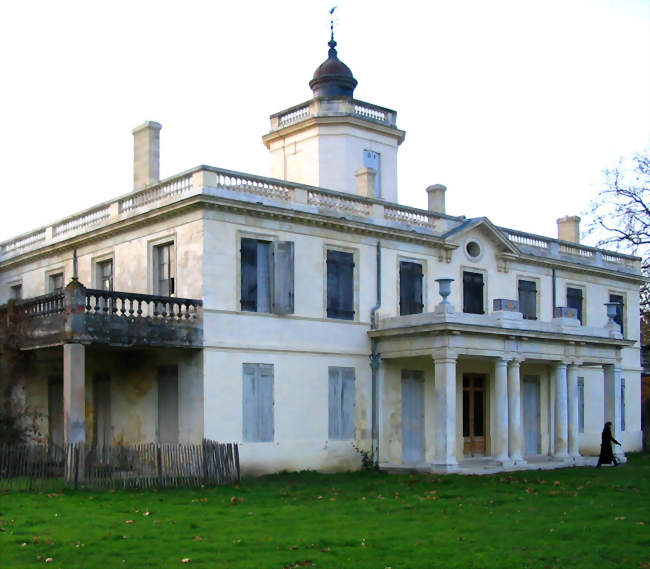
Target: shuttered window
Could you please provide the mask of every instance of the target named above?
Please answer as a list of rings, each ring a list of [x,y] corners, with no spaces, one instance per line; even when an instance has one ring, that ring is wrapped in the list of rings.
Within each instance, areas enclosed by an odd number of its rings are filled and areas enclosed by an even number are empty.
[[[620,327],[621,334],[625,333],[624,332],[624,297],[621,295],[610,294],[609,299],[609,303],[614,302],[619,304],[616,308],[616,314],[614,320]]]
[[[154,247],[154,294],[162,296],[173,296],[175,293],[175,279],[173,262],[174,260],[174,244],[172,242],[163,244]]]
[[[287,314],[294,312],[294,242],[273,242],[248,238],[241,238],[241,310],[245,311]]]
[[[327,317],[332,318],[348,320],[354,320],[354,267],[353,254],[351,253],[333,250],[327,250]]]
[[[243,366],[243,441],[248,442],[272,442],[274,438],[274,400],[273,396],[274,386],[274,368],[272,364],[246,363]]]
[[[519,280],[518,285],[518,295],[520,312],[523,314],[523,318],[533,320],[537,319],[537,297],[536,299],[537,293],[535,281]]]
[[[484,287],[483,274],[466,271],[463,274],[463,313],[484,314],[484,308],[483,289]]]
[[[576,288],[567,287],[567,307],[576,309],[578,314],[578,319],[582,325],[583,322],[583,293],[582,289]]]
[[[49,276],[49,292],[54,293],[63,291],[64,285],[64,277],[63,273],[57,273]]]
[[[111,291],[113,290],[113,260],[111,259],[100,262],[98,262],[96,266],[96,278],[97,288],[102,290]]]
[[[354,439],[354,432],[355,424],[354,419],[355,397],[355,372],[354,368],[348,367],[329,367],[329,387],[328,408],[329,424],[328,431],[329,439],[334,440]]]
[[[423,297],[422,292],[423,274],[422,265],[418,263],[400,261],[400,315],[404,315],[420,313],[423,311]]]
[[[578,377],[578,385],[577,383],[578,391],[578,420],[579,432],[582,433],[584,432],[584,406],[585,402],[584,395],[584,377]]]

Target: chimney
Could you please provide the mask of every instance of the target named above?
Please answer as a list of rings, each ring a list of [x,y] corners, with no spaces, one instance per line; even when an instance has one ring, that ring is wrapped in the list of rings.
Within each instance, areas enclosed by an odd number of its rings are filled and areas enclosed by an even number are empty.
[[[133,130],[132,133],[134,137],[134,189],[137,190],[156,183],[160,180],[159,174],[160,152],[160,130],[162,127],[159,123],[151,121],[147,121]]]
[[[436,184],[426,188],[428,195],[428,209],[430,212],[446,214],[445,199],[445,194],[447,187],[441,184]]]
[[[580,242],[580,224],[581,218],[577,216],[565,216],[565,217],[557,219],[558,233],[558,239],[571,242],[578,243]]]
[[[359,170],[355,173],[357,189],[357,194],[364,197],[368,197],[372,198],[376,197],[376,177],[377,173],[375,169],[368,167]]]

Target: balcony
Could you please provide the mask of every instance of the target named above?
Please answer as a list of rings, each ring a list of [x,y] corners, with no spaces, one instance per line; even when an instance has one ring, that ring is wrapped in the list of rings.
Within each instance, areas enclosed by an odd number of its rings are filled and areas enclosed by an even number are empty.
[[[74,279],[63,291],[17,301],[11,301],[0,314],[6,313],[7,330],[10,343],[22,350],[57,346],[65,343],[100,344],[118,347],[201,348],[203,339],[202,300],[123,292],[88,289]]]

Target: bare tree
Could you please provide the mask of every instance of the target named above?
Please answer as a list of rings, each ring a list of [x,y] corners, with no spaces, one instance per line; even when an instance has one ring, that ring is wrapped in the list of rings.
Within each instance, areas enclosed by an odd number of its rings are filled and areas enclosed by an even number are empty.
[[[614,170],[605,170],[606,185],[599,193],[597,198],[591,205],[591,215],[592,219],[587,231],[599,237],[598,245],[613,248],[620,251],[630,253],[641,257],[641,268],[644,275],[650,277],[650,156],[637,153],[627,167],[622,160]],[[641,288],[641,306],[642,324],[646,333],[650,333],[650,287],[646,282]],[[645,335],[645,342],[650,341],[650,335]]]

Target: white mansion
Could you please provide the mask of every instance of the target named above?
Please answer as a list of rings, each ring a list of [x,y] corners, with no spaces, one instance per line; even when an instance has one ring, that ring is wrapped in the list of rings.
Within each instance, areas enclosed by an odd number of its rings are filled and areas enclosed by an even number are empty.
[[[52,442],[86,441],[100,445],[134,442],[197,442],[204,438],[238,442],[243,473],[304,469],[341,470],[358,468],[366,452],[381,468],[443,471],[554,466],[579,462],[598,453],[603,422],[609,419],[624,451],[640,450],[639,258],[579,245],[579,218],[558,219],[558,240],[496,226],[486,218],[469,219],[445,213],[445,186],[430,186],[427,211],[403,206],[397,203],[397,151],[406,134],[396,126],[396,112],[352,98],[356,80],[338,57],[332,39],[328,56],[310,83],[314,98],[271,116],[271,130],[263,139],[272,156],[271,178],[202,166],[159,181],[159,124],[150,121],[135,129],[135,191],[0,244],[0,326],[29,363],[21,371],[26,402],[42,412],[41,432]]]

